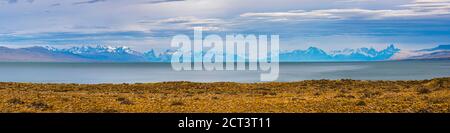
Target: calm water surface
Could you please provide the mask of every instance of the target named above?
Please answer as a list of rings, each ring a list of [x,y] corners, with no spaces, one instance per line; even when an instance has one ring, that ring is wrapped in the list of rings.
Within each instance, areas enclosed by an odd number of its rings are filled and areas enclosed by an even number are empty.
[[[174,71],[169,63],[32,63],[0,62],[0,82],[24,82],[47,83],[126,83],[174,81],[215,82],[223,81],[242,82],[259,82],[259,78],[260,72],[256,71]],[[438,77],[450,77],[450,60],[442,60],[440,61],[399,61],[377,62],[334,62],[280,63],[280,73],[278,81],[293,81],[317,79],[350,79],[373,80],[404,80],[427,79]]]

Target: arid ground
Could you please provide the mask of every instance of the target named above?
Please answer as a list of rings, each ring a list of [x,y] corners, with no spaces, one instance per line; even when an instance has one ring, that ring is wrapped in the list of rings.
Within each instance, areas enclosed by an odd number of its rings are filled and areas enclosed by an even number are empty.
[[[154,83],[118,84],[47,84],[25,83],[10,83],[6,82],[0,83],[0,112],[90,112],[99,113],[106,112],[110,113],[121,112],[219,112],[223,113],[230,112],[409,112],[413,113],[442,112],[450,113],[450,77],[429,80],[409,81],[371,81],[349,80],[317,80],[293,82],[253,83],[229,83],[225,82],[213,83],[174,82]]]

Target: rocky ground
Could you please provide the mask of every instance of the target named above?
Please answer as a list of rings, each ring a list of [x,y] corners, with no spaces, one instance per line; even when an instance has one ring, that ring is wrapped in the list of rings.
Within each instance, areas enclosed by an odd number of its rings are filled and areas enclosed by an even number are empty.
[[[317,80],[294,82],[250,83],[231,83],[225,82],[213,83],[172,82],[156,83],[122,84],[46,84],[24,83],[0,83],[0,112],[93,112],[97,113],[136,112],[303,112],[390,112],[426,113],[431,112],[450,112],[450,77],[429,80],[409,81],[370,81],[348,80]]]

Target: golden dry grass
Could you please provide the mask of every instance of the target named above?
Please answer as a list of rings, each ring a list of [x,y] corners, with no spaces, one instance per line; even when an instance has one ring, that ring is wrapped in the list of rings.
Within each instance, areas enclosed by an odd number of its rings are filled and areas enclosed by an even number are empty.
[[[370,81],[348,80],[317,80],[282,83],[275,82],[271,83],[207,83],[175,82],[135,84],[98,84],[94,85],[78,84],[43,84],[21,83],[0,83],[0,112],[446,112],[450,112],[450,78],[438,78],[430,80],[410,81]]]

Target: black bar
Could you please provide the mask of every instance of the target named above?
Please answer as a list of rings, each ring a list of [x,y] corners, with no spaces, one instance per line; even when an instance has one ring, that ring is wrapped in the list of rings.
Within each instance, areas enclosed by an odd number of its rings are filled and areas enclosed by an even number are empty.
[[[238,130],[261,131],[275,131],[291,129],[294,130],[312,130],[316,131],[331,130],[357,130],[361,129],[374,131],[375,130],[400,129],[405,130],[428,129],[450,129],[450,114],[435,114],[431,113],[419,114],[420,113],[408,114],[399,113],[391,114],[386,114],[382,113],[378,114],[353,114],[341,113],[337,114],[323,113],[295,113],[291,114],[279,113],[148,113],[114,113],[110,114],[106,113],[93,114],[87,113],[83,114],[73,113],[55,113],[45,114],[39,113],[25,113],[11,114],[0,114],[0,128],[13,128],[22,129],[26,128],[37,129],[66,129],[81,130],[90,129],[113,130],[154,130],[183,131],[187,130],[194,131]],[[270,127],[230,127],[226,128],[222,127],[223,122],[223,118],[270,118]],[[179,120],[185,120],[186,116],[191,120],[210,120],[221,123],[217,125],[212,124],[209,130],[203,127],[193,128],[179,128]]]

